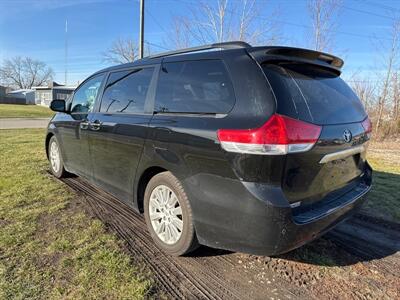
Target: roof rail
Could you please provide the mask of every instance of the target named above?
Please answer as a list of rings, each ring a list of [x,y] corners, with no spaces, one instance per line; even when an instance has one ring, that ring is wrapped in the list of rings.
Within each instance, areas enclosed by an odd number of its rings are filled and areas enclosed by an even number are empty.
[[[174,55],[188,53],[207,50],[212,49],[219,49],[217,48],[226,49],[251,48],[251,45],[245,42],[241,41],[230,41],[232,42],[227,42],[217,43],[200,46],[188,48],[165,52],[145,57],[150,59],[153,58],[157,58]]]

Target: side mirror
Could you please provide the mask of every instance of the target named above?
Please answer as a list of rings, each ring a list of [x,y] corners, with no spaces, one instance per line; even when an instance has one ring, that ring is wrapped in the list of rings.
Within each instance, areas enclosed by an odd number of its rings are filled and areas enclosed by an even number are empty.
[[[50,109],[56,112],[62,112],[66,113],[66,105],[65,100],[53,100],[50,104]]]

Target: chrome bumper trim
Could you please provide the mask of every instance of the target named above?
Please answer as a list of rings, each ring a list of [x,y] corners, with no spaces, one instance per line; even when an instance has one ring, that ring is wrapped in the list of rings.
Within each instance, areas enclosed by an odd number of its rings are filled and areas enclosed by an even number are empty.
[[[327,154],[321,159],[319,163],[322,164],[336,160],[345,158],[356,154],[361,153],[365,151],[365,147],[362,145],[363,146],[358,146],[344,150],[328,154]]]

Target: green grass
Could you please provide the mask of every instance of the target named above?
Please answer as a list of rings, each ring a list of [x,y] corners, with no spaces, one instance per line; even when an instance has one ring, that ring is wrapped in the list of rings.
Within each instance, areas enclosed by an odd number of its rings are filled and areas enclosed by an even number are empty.
[[[328,240],[322,239],[317,240],[312,242],[312,243],[297,249],[297,250],[290,252],[282,256],[291,260],[311,263],[320,267],[330,267],[337,266],[339,262],[336,257],[332,256],[331,249],[332,246]]]
[[[367,197],[367,201],[363,204],[362,212],[381,219],[390,221],[400,223],[400,150],[398,145],[375,145],[376,148],[369,149],[367,157],[369,162],[374,170],[373,175],[373,186]],[[341,269],[336,267],[342,265],[347,259],[342,255],[343,253],[336,251],[335,246],[331,241],[324,239],[319,239],[313,242],[287,254],[283,255],[283,258],[318,266],[321,273],[330,272],[335,277],[340,276]]]
[[[48,118],[54,115],[53,111],[46,107],[35,105],[24,105],[4,104],[0,104],[0,118]]]
[[[368,160],[374,170],[373,175],[373,186],[366,202],[363,207],[363,211],[371,215],[381,218],[400,223],[400,150],[397,151],[377,152],[373,152],[368,155]]]
[[[107,233],[102,223],[87,216],[83,211],[81,202],[75,200],[78,196],[68,189],[64,185],[47,174],[47,163],[43,147],[43,140],[45,132],[41,129],[0,130],[0,299],[141,299],[147,296],[152,286],[148,276],[143,276],[139,268],[133,265],[128,255],[121,251],[120,242],[113,236]]]
[[[90,218],[85,214],[76,194],[69,190],[64,185],[47,174],[47,163],[43,147],[44,129],[26,129],[22,130],[0,130],[0,299],[122,299],[141,299],[149,295],[152,285],[148,275],[141,273],[140,268],[132,264],[128,255],[121,251],[120,242],[113,236],[107,233],[102,222]],[[370,214],[394,221],[400,222],[400,152],[394,151],[370,151],[368,158],[374,169],[374,185],[364,209]],[[311,262],[324,268],[337,265],[336,258],[322,251],[318,243],[316,251],[313,247],[303,247],[296,252],[295,257],[301,261]],[[327,241],[319,240],[321,244]]]

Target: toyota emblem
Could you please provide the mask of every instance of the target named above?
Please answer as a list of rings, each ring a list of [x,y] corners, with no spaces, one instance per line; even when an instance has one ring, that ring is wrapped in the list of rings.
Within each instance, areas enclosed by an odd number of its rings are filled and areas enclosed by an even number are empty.
[[[352,134],[350,130],[346,129],[345,131],[344,129],[343,135],[344,141],[347,143],[351,142],[352,138]]]

